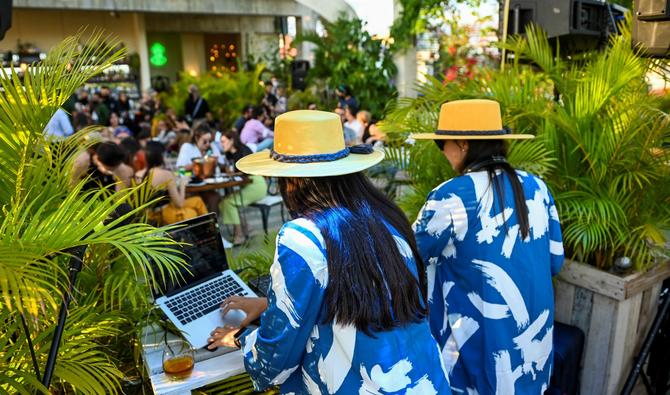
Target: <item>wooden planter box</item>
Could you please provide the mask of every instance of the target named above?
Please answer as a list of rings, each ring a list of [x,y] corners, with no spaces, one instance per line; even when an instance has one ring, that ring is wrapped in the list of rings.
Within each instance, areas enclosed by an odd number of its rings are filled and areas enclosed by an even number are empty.
[[[623,277],[612,274],[578,262],[566,261],[554,284],[555,300],[555,321],[576,326],[583,330],[586,336],[582,360],[581,379],[581,395],[607,395],[619,393],[632,366],[634,358],[638,353],[657,311],[659,295],[662,281],[670,276],[670,262],[660,265],[645,273],[636,273]]]

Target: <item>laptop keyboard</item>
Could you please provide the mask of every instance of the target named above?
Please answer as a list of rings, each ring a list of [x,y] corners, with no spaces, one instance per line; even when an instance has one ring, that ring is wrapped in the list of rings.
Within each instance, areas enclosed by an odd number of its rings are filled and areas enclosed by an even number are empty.
[[[246,295],[246,291],[230,276],[223,276],[213,281],[198,287],[191,289],[172,299],[167,301],[166,305],[183,325],[187,324],[219,308],[224,299],[230,296],[237,295]]]

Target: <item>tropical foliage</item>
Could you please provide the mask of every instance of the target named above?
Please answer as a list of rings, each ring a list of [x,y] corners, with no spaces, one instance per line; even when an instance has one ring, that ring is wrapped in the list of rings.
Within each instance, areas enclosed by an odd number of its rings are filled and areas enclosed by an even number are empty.
[[[386,41],[374,38],[364,29],[364,22],[358,19],[348,19],[342,15],[334,22],[326,22],[324,25],[326,33],[324,38],[313,32],[308,32],[298,37],[297,42],[306,41],[314,44],[314,65],[310,70],[308,76],[312,83],[316,80],[324,80],[331,91],[341,84],[345,84],[352,88],[354,95],[359,101],[362,109],[368,110],[374,115],[378,117],[382,114],[386,103],[395,96],[395,87],[390,83],[394,78],[397,72],[392,55],[392,49]]]
[[[427,31],[431,20],[443,14],[444,10],[448,9],[457,4],[462,3],[473,5],[478,5],[482,0],[397,0],[397,3],[401,8],[399,16],[395,19],[390,32],[397,45],[403,48],[413,44],[415,36],[426,31]]]
[[[116,39],[103,37],[100,33],[82,33],[66,39],[49,53],[46,59],[30,67],[21,80],[15,72],[0,75],[0,180],[0,331],[0,392],[23,394],[71,391],[94,394],[119,391],[124,374],[118,361],[120,354],[111,350],[132,350],[131,335],[138,317],[146,313],[147,277],[172,276],[182,259],[172,252],[173,241],[160,235],[153,226],[131,220],[151,203],[138,200],[143,194],[140,187],[120,193],[103,190],[88,192],[82,190],[83,181],[71,186],[71,170],[75,156],[91,142],[89,129],[62,141],[55,141],[44,135],[43,130],[54,112],[81,85],[124,55]],[[68,281],[68,264],[73,248],[88,246],[83,269],[71,295],[72,299],[50,390],[40,383],[56,326],[60,302],[66,292]],[[142,203],[125,214],[115,215],[121,206],[130,201]],[[31,358],[29,343],[34,346],[35,360]],[[119,342],[120,347],[108,347]]]
[[[537,134],[535,141],[512,143],[510,159],[513,164],[541,175],[547,180],[557,202],[562,221],[566,253],[573,258],[607,269],[620,256],[630,257],[638,269],[646,268],[660,255],[667,255],[665,233],[670,227],[670,173],[668,148],[668,114],[663,111],[663,99],[649,94],[645,76],[652,64],[631,49],[629,31],[624,27],[624,34],[612,38],[607,47],[577,60],[565,60],[555,56],[542,30],[530,29],[526,38],[512,38],[507,47],[514,55],[514,60],[504,71],[490,70],[481,78],[457,85],[431,79],[419,87],[420,97],[416,99],[400,99],[388,115],[387,132],[400,140],[410,131],[431,131],[435,124],[439,105],[445,101],[463,98],[493,98],[501,103],[506,123],[518,132]],[[448,167],[430,143],[415,145],[408,149],[411,166],[405,167],[414,181],[415,193],[404,200],[412,214],[421,200],[417,197],[446,178],[442,167]],[[406,156],[394,155],[406,161]]]
[[[215,118],[219,118],[224,126],[231,127],[234,121],[241,113],[244,106],[248,104],[259,104],[262,98],[264,90],[261,79],[266,66],[257,63],[249,72],[245,70],[231,71],[227,69],[203,74],[198,76],[193,76],[185,72],[181,73],[179,81],[172,85],[171,90],[162,97],[167,106],[176,110],[179,114],[183,114],[184,103],[188,96],[188,87],[192,84],[197,85],[202,96],[206,99]]]
[[[485,45],[486,41],[496,37],[495,32],[491,24],[492,16],[482,16],[472,11],[471,16],[475,21],[468,23],[464,23],[463,11],[455,9],[453,10],[446,10],[436,20],[438,25],[434,28],[439,44],[439,56],[434,65],[434,76],[441,76],[447,82],[459,82],[460,80],[477,78],[483,68],[489,68],[497,66],[493,54],[495,47]],[[479,42],[472,43],[473,34],[479,37]]]

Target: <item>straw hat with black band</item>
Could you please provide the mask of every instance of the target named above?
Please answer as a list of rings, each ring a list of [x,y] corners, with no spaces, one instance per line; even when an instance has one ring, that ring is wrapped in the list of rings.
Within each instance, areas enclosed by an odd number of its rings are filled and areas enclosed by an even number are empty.
[[[433,133],[424,133],[410,134],[411,138],[419,140],[482,140],[505,139],[532,139],[536,136],[528,134],[513,134],[509,128],[503,126],[499,102],[491,100],[476,99],[452,101],[442,104],[440,111],[437,130]]]
[[[311,110],[298,110],[284,113],[275,119],[274,150],[258,152],[247,156],[237,161],[237,168],[244,173],[273,177],[320,177],[350,174],[364,170],[382,161],[384,157],[383,152],[374,149],[369,145],[361,145],[350,147],[345,146],[343,129],[339,115],[334,113]]]

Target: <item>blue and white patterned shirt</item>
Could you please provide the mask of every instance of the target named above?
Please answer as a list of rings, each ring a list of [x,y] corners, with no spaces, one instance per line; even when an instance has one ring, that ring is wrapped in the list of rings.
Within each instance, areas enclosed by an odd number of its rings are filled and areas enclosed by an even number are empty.
[[[323,237],[314,223],[305,219],[296,219],[284,225],[277,236],[275,260],[271,268],[272,284],[268,297],[268,308],[261,317],[261,326],[241,339],[246,369],[258,390],[280,384],[281,394],[345,394],[350,395],[412,394],[419,395],[451,394],[437,344],[431,334],[428,319],[384,332],[374,332],[372,337],[358,331],[352,326],[343,326],[333,322],[323,323],[324,297],[329,278]],[[408,243],[390,228],[412,273],[416,274],[416,266]]]
[[[553,199],[544,182],[537,177],[521,171],[516,171],[523,188],[529,213],[529,238],[522,239],[519,229],[513,191],[508,177],[498,171],[497,178],[503,180],[504,212],[502,212],[486,171],[477,171],[451,179],[436,188],[431,192],[414,225],[419,251],[427,265],[430,318],[431,329],[440,346],[453,393],[470,394],[542,394],[549,384],[553,359],[553,315],[554,305],[551,277],[559,272],[563,261],[563,247],[559,219]]]

